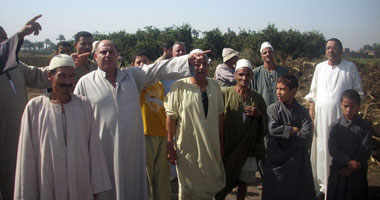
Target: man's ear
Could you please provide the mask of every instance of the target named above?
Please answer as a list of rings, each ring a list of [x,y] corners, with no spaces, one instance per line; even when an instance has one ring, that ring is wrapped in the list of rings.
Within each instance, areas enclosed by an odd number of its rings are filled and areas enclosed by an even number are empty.
[[[48,71],[47,73],[47,77],[50,82],[51,82],[53,74],[52,75],[51,71]]]

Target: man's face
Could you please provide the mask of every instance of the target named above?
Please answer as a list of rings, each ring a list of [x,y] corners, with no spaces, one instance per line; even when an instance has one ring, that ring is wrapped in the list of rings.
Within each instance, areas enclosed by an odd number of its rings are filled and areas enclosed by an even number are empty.
[[[261,57],[264,62],[269,63],[274,61],[274,53],[272,49],[268,47],[267,47],[263,49],[261,53]]]
[[[90,37],[80,37],[78,41],[74,43],[74,46],[78,54],[89,53],[91,53],[92,49],[92,45],[93,39]]]
[[[341,58],[342,50],[339,46],[337,42],[333,41],[329,41],[326,43],[326,47],[325,49],[327,58],[332,61],[339,60]]]
[[[341,102],[341,107],[343,114],[346,119],[351,120],[357,115],[360,109],[360,105],[357,104],[355,100],[350,99],[346,98],[343,97],[343,100]]]
[[[73,53],[71,48],[67,46],[59,46],[57,50],[57,54],[62,54],[71,55]]]
[[[206,78],[208,74],[208,69],[209,67],[208,62],[205,56],[203,56],[203,60],[202,63],[198,63],[194,65],[195,73],[195,75],[194,76],[198,78]]]
[[[172,53],[173,57],[178,57],[186,54],[187,53],[185,45],[181,44],[176,44],[173,46],[173,50]]]
[[[173,51],[173,47],[172,47],[168,49],[164,48],[165,53],[167,56],[167,58],[169,58],[173,57],[172,53]]]
[[[229,61],[233,64],[231,65],[236,65],[236,64],[238,60],[238,58],[239,57],[236,56],[232,57]]]
[[[247,67],[243,67],[241,68],[240,68],[236,71],[235,72],[234,77],[237,82],[238,85],[242,87],[248,87],[253,76],[252,74],[252,70]]]
[[[109,40],[104,40],[99,43],[95,55],[94,53],[94,57],[100,69],[106,72],[112,72],[116,70],[117,66],[118,52],[113,42]]]
[[[297,89],[295,88],[291,89],[290,90],[288,86],[283,83],[277,83],[277,93],[278,101],[281,102],[286,103],[290,103],[292,102],[297,91]]]
[[[139,56],[136,56],[135,60],[133,64],[133,66],[142,66],[145,65],[143,64],[148,65],[150,62],[147,56],[143,55]]]
[[[7,35],[3,28],[1,26],[0,28],[0,43],[8,39]]]
[[[52,72],[48,72],[48,80],[51,82],[52,86],[52,91],[56,93],[63,94],[67,94],[71,92],[74,86],[75,76],[75,69],[72,67],[68,66],[64,66],[62,67],[56,68],[55,72],[53,75]]]

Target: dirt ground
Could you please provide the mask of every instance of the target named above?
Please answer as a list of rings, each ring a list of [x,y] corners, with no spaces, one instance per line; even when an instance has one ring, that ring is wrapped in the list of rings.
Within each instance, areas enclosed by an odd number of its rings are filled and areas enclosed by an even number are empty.
[[[378,165],[371,165],[369,166],[368,175],[369,192],[369,196],[368,200],[379,200],[380,198],[380,166]],[[247,190],[247,194],[245,199],[248,200],[261,200],[262,193],[262,189],[258,189],[257,184],[253,185],[254,184],[249,184]],[[172,180],[171,185],[172,192],[171,196],[171,200],[177,200],[178,198],[178,183]],[[237,187],[226,197],[226,200],[235,200],[236,198],[236,191]],[[258,182],[261,182],[261,178],[259,173],[256,173],[256,177]]]

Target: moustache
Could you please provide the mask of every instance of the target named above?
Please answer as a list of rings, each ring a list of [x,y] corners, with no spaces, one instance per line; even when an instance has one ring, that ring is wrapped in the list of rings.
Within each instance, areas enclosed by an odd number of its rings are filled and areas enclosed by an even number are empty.
[[[73,84],[59,84],[60,87],[73,87]]]

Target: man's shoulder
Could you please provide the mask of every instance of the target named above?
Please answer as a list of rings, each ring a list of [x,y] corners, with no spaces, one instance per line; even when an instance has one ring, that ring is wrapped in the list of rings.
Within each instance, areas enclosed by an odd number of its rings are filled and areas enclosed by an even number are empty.
[[[252,69],[252,70],[254,74],[260,72],[264,66],[262,65],[260,66],[259,66],[255,68]]]
[[[356,68],[356,67],[355,63],[352,62],[348,60],[342,59],[341,63],[342,65],[342,66],[350,68]]]
[[[212,78],[207,77],[206,80],[207,78],[207,84],[211,84],[211,85],[220,87],[219,84],[220,83],[216,80]]]
[[[275,102],[273,103],[267,107],[268,112],[273,111],[278,111],[282,104],[281,102]]]
[[[28,104],[37,104],[44,101],[46,97],[47,99],[48,97],[48,96],[44,94],[33,98],[29,100]]]
[[[283,66],[276,65],[276,69],[275,70],[282,73],[288,73],[288,68]]]
[[[93,62],[95,61],[89,60],[89,70],[90,72],[96,70],[98,67],[97,63]]]
[[[217,71],[222,70],[227,70],[229,68],[226,64],[222,63],[221,63],[217,65],[216,70],[219,70]]]
[[[78,81],[78,83],[81,82],[85,81],[86,82],[94,79],[94,78],[98,72],[96,71],[98,70],[94,70],[90,72],[81,77]]]
[[[39,109],[40,107],[41,108],[43,104],[47,101],[50,102],[49,97],[48,95],[44,94],[33,98],[29,100],[26,106],[26,107],[31,108],[39,107],[37,110],[41,110]]]

